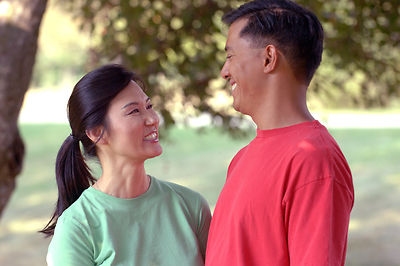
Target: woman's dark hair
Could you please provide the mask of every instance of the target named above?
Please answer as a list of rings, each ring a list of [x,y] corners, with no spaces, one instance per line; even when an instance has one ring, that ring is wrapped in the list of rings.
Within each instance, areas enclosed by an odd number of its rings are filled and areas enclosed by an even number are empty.
[[[320,63],[322,58],[324,32],[321,24],[318,19],[312,12],[289,0],[256,0],[244,4],[237,9],[225,14],[222,19],[226,24],[230,25],[238,19],[244,18],[248,19],[247,24],[241,31],[240,36],[251,40],[253,47],[258,48],[262,48],[270,44],[274,44],[283,53],[290,63],[295,75],[309,83]]]
[[[41,232],[49,236],[53,235],[56,224],[58,219],[64,211],[78,199],[82,192],[97,180],[92,176],[90,169],[86,163],[85,158],[81,151],[80,144],[81,142],[86,157],[96,157],[96,142],[94,142],[86,136],[86,131],[102,125],[106,128],[106,116],[110,103],[115,97],[120,92],[128,85],[130,81],[135,81],[143,88],[144,84],[139,76],[119,65],[112,64],[100,67],[90,72],[80,79],[74,88],[68,102],[68,118],[72,133],[66,138],[57,155],[55,170],[58,189],[58,198],[55,211],[49,222]]]

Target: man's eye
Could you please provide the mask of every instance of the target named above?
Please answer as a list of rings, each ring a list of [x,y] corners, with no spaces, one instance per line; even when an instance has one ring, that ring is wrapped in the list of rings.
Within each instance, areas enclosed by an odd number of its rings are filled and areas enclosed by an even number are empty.
[[[154,108],[153,107],[153,106],[154,105],[150,104],[145,108],[150,109]]]

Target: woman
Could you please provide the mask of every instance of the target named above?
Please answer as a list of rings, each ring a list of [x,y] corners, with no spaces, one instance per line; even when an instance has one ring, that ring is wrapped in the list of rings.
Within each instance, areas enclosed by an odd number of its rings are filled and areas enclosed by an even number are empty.
[[[50,265],[204,265],[204,257],[211,215],[206,201],[199,194],[179,185],[159,180],[146,174],[144,167],[145,160],[158,156],[163,152],[158,139],[159,118],[153,109],[150,99],[142,90],[143,84],[138,76],[118,65],[106,65],[87,74],[75,86],[68,103],[68,115],[72,132],[63,143],[59,151],[56,162],[56,176],[59,194],[56,209],[52,218],[48,224],[41,232],[53,237],[48,250],[47,261]],[[79,147],[81,143],[86,155],[98,157],[103,173],[97,180],[92,176]]]

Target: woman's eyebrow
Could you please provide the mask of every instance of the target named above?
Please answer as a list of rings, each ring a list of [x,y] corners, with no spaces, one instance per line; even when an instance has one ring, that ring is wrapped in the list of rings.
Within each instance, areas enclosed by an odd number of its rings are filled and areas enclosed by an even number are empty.
[[[121,108],[122,109],[124,109],[129,106],[133,105],[137,105],[140,103],[136,102],[132,102],[128,103]],[[148,97],[145,102],[148,103],[150,100],[150,98]]]

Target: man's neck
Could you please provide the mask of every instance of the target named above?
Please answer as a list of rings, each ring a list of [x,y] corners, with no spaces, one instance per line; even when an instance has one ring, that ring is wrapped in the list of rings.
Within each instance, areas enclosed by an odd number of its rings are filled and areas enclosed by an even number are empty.
[[[314,119],[307,107],[306,100],[306,87],[300,87],[290,90],[283,88],[276,88],[274,93],[267,95],[264,99],[263,104],[260,104],[259,106],[251,116],[257,127],[261,130],[275,129],[289,126],[308,121],[313,121]]]
[[[273,117],[265,119],[259,120],[255,120],[253,117],[253,120],[257,126],[258,130],[267,130],[281,128],[290,126],[304,122],[311,121],[315,120],[309,112],[307,113],[300,113],[288,116]]]

